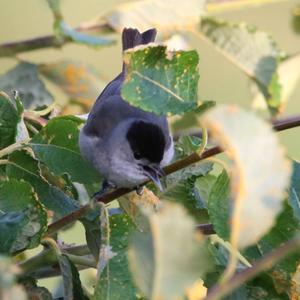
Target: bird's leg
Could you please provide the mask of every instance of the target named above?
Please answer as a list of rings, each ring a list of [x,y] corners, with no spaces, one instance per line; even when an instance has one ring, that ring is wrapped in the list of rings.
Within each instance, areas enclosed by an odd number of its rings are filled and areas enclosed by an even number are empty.
[[[137,195],[141,196],[142,195],[144,190],[144,186],[137,186],[135,190],[136,190]]]
[[[109,189],[117,187],[115,185],[107,180],[104,180],[102,184],[102,186],[100,190],[93,195],[93,199],[98,199],[102,197]]]

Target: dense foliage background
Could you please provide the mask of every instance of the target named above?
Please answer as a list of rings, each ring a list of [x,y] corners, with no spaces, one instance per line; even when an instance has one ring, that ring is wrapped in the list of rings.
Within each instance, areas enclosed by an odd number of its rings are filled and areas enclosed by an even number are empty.
[[[124,1],[79,1],[69,0],[21,1],[0,2],[1,27],[0,47],[0,201],[0,299],[163,299],[300,299],[299,266],[300,166],[297,161],[300,157],[299,128],[290,130],[300,125],[299,107],[300,45],[300,4],[296,1],[254,0],[214,0],[162,1],[158,0]],[[156,27],[159,33],[158,43],[149,48],[123,53],[127,74],[122,94],[127,101],[143,109],[168,116],[176,141],[176,153],[173,164],[166,168],[165,189],[160,193],[149,183],[142,196],[121,188],[93,202],[89,200],[99,188],[102,178],[81,156],[78,147],[78,133],[92,104],[103,88],[121,70],[120,33],[124,27],[133,27],[141,30]]]

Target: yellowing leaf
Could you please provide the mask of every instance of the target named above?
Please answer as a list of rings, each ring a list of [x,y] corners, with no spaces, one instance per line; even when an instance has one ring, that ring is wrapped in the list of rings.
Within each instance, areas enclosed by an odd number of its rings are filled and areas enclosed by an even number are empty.
[[[109,13],[105,17],[110,26],[111,26],[118,31],[122,31],[124,27],[132,27],[144,31],[150,28],[154,27],[158,29],[159,34],[164,35],[169,35],[177,31],[193,28],[199,21],[200,15],[204,12],[206,0],[188,0],[184,1],[174,0],[144,0],[142,1],[137,1],[126,3],[120,5]]]
[[[259,240],[274,225],[276,217],[281,210],[284,197],[284,193],[289,181],[291,170],[290,162],[285,157],[285,153],[270,125],[266,123],[253,114],[235,106],[222,105],[206,113],[203,117],[203,124],[207,129],[211,131],[212,135],[221,147],[226,150],[229,156],[232,160],[231,175],[231,191],[234,202],[231,217],[231,242],[234,247],[243,248],[248,246]]]
[[[194,284],[194,285],[189,288],[186,289],[186,293],[187,297],[188,300],[199,300],[204,299],[207,293],[207,289],[204,285],[203,280],[199,279]]]

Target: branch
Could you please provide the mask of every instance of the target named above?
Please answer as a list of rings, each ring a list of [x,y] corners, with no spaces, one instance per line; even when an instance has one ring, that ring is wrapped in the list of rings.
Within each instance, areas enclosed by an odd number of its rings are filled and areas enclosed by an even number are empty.
[[[61,47],[68,43],[73,42],[71,38],[65,37],[58,37],[54,35],[46,35],[48,36],[43,36],[31,39],[22,40],[18,41],[5,43],[0,45],[0,57],[12,56],[18,53],[29,51],[46,48],[51,47]],[[93,31],[104,33],[112,32],[112,28],[106,23],[99,24],[91,23],[84,23],[75,28],[76,31],[88,32]]]
[[[194,153],[164,168],[166,175],[168,175],[205,159],[223,152],[221,148],[216,146],[204,151],[201,155]],[[81,217],[91,209],[90,205],[86,205],[56,221],[49,225],[48,230],[46,234],[51,235],[71,222],[76,220]],[[273,121],[273,128],[277,131],[281,131],[299,126],[300,126],[300,115],[299,115]],[[122,188],[117,189],[98,198],[94,200],[101,202],[106,204],[130,192],[134,191],[134,189]],[[202,231],[208,230],[208,226],[210,232],[214,233],[213,229],[210,224]],[[147,184],[150,181],[147,181],[142,184],[143,185]],[[200,230],[202,229],[198,227]]]
[[[228,281],[223,285],[215,285],[209,292],[205,300],[216,300],[222,298],[227,295],[232,291],[251,279],[266,269],[270,269],[273,265],[286,256],[291,253],[299,249],[300,245],[300,236],[297,237],[280,246],[276,249],[259,260],[250,268],[248,268],[240,272],[235,275]]]

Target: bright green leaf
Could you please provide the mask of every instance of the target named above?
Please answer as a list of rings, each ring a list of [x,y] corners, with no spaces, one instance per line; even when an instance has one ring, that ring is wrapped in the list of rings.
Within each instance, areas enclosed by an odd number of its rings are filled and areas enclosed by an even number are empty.
[[[17,90],[25,108],[31,108],[40,107],[44,105],[48,105],[53,102],[53,98],[46,88],[44,84],[39,77],[37,65],[25,62],[20,63],[14,68],[10,70],[5,74],[0,77],[0,90],[4,91],[12,97],[13,95],[13,91]]]
[[[94,300],[119,300],[128,299],[133,300],[137,299],[136,290],[132,282],[132,279],[128,267],[127,251],[129,234],[135,227],[128,215],[113,215],[109,218],[110,234],[110,245],[107,245],[102,251],[106,250],[111,252],[112,258],[109,259],[104,269],[99,275],[95,290]]]
[[[8,178],[14,178],[18,180],[24,180],[28,182],[33,186],[35,190],[38,195],[40,201],[50,210],[54,211],[57,217],[61,217],[75,210],[79,207],[78,203],[73,200],[58,188],[51,185],[41,177],[41,173],[38,161],[32,158],[29,154],[24,151],[19,151],[12,153],[9,157],[10,164],[7,166],[6,171]]]
[[[165,114],[169,113],[176,114],[181,114],[197,107],[197,93],[199,76],[198,71],[198,66],[199,58],[196,51],[189,51],[167,52],[166,46],[155,46],[151,47],[141,47],[127,50],[124,54],[124,60],[126,68],[126,77],[121,93],[124,99],[133,105],[140,107],[144,110],[153,112],[157,114]]]
[[[162,299],[166,300],[181,299],[185,292],[186,288],[190,287],[209,270],[210,261],[204,240],[196,239],[195,225],[192,219],[189,217],[181,206],[165,202],[158,213],[151,213],[144,211],[145,218],[148,223],[148,231],[140,232],[136,232],[130,245],[129,250],[129,257],[130,267],[136,283],[147,299],[151,300]],[[184,244],[184,254],[182,247]]]
[[[33,189],[28,183],[12,179],[8,181],[0,183],[0,213],[1,211],[0,219],[0,252],[11,253],[19,251],[28,248],[36,247],[40,242],[41,237],[46,230],[47,220],[47,213],[39,202]]]
[[[88,162],[84,160],[80,153],[78,143],[78,134],[79,136],[78,124],[72,120],[63,117],[50,120],[46,126],[31,140],[30,145],[38,159],[47,165],[50,171],[59,176],[64,174],[68,174],[73,182],[86,183],[100,182],[100,176],[91,166]]]
[[[243,23],[239,24],[231,24],[211,18],[206,18],[201,21],[201,33],[215,45],[225,57],[235,64],[253,80],[255,81],[265,97],[269,108],[272,113],[276,113],[280,110],[281,104],[281,87],[278,80],[277,69],[282,54],[277,47],[272,37],[268,34],[253,27],[247,25]]]
[[[202,119],[203,125],[210,131],[212,136],[221,148],[225,149],[232,161],[231,172],[231,192],[233,199],[231,218],[231,237],[236,243],[235,247],[243,248],[252,244],[259,240],[274,224],[276,217],[282,209],[282,203],[284,198],[284,194],[289,182],[291,170],[289,160],[286,159],[284,150],[280,144],[277,135],[272,131],[271,126],[253,114],[235,106],[223,105],[211,110],[204,115]]]
[[[15,138],[17,133],[17,128],[19,120],[19,116],[17,111],[15,107],[6,94],[0,93],[0,149],[4,148],[15,142]]]

